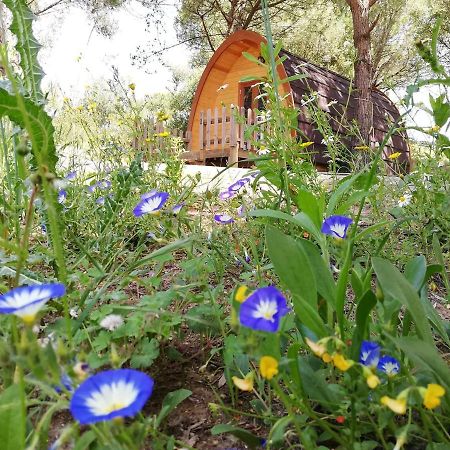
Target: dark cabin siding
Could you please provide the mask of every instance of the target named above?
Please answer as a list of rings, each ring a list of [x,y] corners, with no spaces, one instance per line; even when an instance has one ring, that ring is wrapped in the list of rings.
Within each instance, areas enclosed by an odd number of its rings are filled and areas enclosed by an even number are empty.
[[[355,119],[357,100],[352,92],[349,98],[350,80],[336,73],[315,65],[285,50],[281,50],[280,57],[286,56],[283,65],[288,77],[301,74],[307,75],[307,77],[299,80],[290,81],[294,105],[300,109],[299,120],[299,128],[314,145],[313,151],[318,152],[314,157],[315,162],[326,166],[329,162],[326,145],[322,144],[323,137],[308,117],[306,113],[306,107],[302,106],[303,97],[313,92],[317,94],[317,104],[321,109],[329,114],[330,125],[334,132],[342,135],[343,142],[349,141],[343,136],[344,131],[340,125],[340,121],[344,114],[347,121]],[[373,110],[373,128],[372,139],[377,142],[382,142],[392,122],[396,121],[400,115],[396,107],[385,94],[375,88],[372,92]],[[389,163],[388,155],[400,151],[401,155],[397,160],[405,170],[409,170],[410,157],[406,133],[401,134],[395,133],[384,150],[384,159]],[[328,104],[333,101],[337,101],[332,105]]]

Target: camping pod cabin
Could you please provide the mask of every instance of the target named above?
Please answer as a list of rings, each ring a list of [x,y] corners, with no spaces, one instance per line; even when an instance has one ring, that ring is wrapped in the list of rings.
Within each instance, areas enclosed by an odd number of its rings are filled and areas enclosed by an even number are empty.
[[[263,78],[267,75],[265,67],[249,60],[243,55],[244,51],[259,59],[261,45],[266,39],[256,32],[241,30],[228,37],[216,51],[205,68],[196,90],[190,114],[187,131],[188,139],[188,150],[183,156],[188,162],[202,164],[224,165],[248,158],[249,152],[253,150],[251,141],[245,133],[245,127],[254,124],[259,118],[253,109],[264,110],[256,81],[240,81],[251,76]],[[316,103],[320,109],[328,113],[329,121],[334,133],[342,134],[342,142],[350,141],[344,137],[341,122],[344,115],[349,122],[355,117],[357,99],[350,80],[336,73],[313,64],[282,49],[278,57],[284,56],[282,63],[276,67],[281,81],[298,74],[303,78],[281,84],[280,93],[286,103],[299,108],[298,125],[303,140],[314,142],[309,148],[315,164],[319,170],[327,170],[330,159],[327,152],[326,141],[310,118],[305,105],[305,96],[314,94]],[[381,91],[372,89],[373,113],[373,128],[371,134],[372,145],[383,140],[390,125],[399,118],[399,112],[393,102]],[[384,150],[383,158],[389,164],[393,164],[388,155],[399,152],[400,156],[395,159],[396,168],[401,167],[405,171],[409,170],[410,156],[405,134],[395,133],[389,140]],[[244,122],[235,119],[239,113],[244,118]]]

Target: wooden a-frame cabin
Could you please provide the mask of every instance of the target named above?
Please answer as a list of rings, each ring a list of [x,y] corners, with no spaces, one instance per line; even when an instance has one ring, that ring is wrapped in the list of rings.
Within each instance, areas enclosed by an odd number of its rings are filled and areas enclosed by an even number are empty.
[[[250,61],[243,56],[243,51],[260,58],[260,45],[266,39],[256,32],[241,30],[228,37],[216,51],[205,68],[196,90],[190,114],[187,131],[188,150],[183,156],[188,162],[196,164],[222,165],[248,158],[249,152],[253,151],[251,142],[246,140],[244,132],[246,127],[255,123],[257,118],[253,108],[262,109],[261,101],[257,99],[259,91],[255,81],[240,82],[245,76],[266,77],[265,68]],[[277,68],[281,80],[300,74],[306,74],[304,78],[281,84],[281,93],[289,104],[300,108],[298,123],[304,139],[315,143],[307,149],[312,152],[314,162],[320,170],[328,170],[329,158],[324,138],[306,113],[306,107],[301,105],[305,95],[315,93],[318,106],[329,114],[330,124],[334,133],[342,133],[341,119],[344,115],[349,121],[355,117],[357,100],[349,79],[329,70],[322,68],[281,49],[279,56],[287,56]],[[391,123],[398,119],[399,112],[393,102],[381,91],[374,89],[372,93],[373,109],[373,127],[371,138],[373,143],[382,141]],[[388,156],[398,151],[401,155],[394,161],[405,171],[409,170],[410,156],[405,134],[396,133],[391,137],[384,151],[384,159],[390,164]],[[236,120],[236,113],[240,113],[244,117],[246,123],[240,125]]]

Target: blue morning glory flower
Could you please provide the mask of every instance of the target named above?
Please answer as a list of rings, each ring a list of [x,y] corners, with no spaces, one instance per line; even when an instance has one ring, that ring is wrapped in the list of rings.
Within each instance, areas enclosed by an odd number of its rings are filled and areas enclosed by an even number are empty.
[[[218,197],[219,197],[220,200],[227,200],[235,196],[236,194],[236,192],[228,190],[220,193]]]
[[[58,192],[58,196],[57,199],[58,203],[63,204],[66,200],[67,196],[67,192],[65,190],[61,190]]]
[[[133,211],[133,212],[136,217],[139,217],[145,214],[154,214],[158,212],[162,208],[166,202],[169,196],[169,194],[165,192],[156,192],[156,193],[143,199],[137,204]]]
[[[69,172],[65,177],[66,180],[72,180],[77,177],[77,172],[75,171],[71,171],[73,172]]]
[[[234,220],[230,215],[226,214],[217,214],[214,216],[214,220],[218,223],[223,224],[230,224],[234,222]]]
[[[103,190],[108,189],[112,186],[112,184],[109,180],[103,179],[105,180],[101,180],[97,183],[97,187],[98,187]]]
[[[228,187],[228,191],[235,192],[239,191],[241,188],[251,181],[250,178],[244,178],[240,179],[235,182]]]
[[[184,205],[184,202],[181,203],[176,205],[172,208],[172,213],[176,215],[177,214],[178,214]]]
[[[400,364],[398,360],[397,360],[393,357],[386,355],[382,357],[381,357],[379,361],[377,366],[379,370],[385,373],[390,377],[398,374],[400,370]]]
[[[57,283],[55,284],[44,284],[18,287],[0,296],[0,314],[13,314],[19,316],[27,323],[32,323],[38,311],[52,298],[57,298],[63,296],[65,293],[65,285]]]
[[[152,189],[152,190],[148,192],[141,195],[141,200],[144,200],[155,195],[155,194],[159,192],[155,189]]]
[[[287,305],[287,301],[281,292],[276,288],[272,286],[268,286],[256,290],[241,304],[239,313],[240,321],[242,325],[255,330],[270,332],[276,332],[279,328],[280,319],[290,311]]]
[[[61,384],[67,391],[71,392],[73,391],[73,387],[72,380],[67,373],[63,373],[60,380]],[[62,393],[63,391],[64,390],[60,387],[62,386],[57,386],[56,385],[55,390],[57,393]]]
[[[326,234],[339,239],[344,239],[346,236],[348,227],[353,223],[352,219],[344,216],[334,215],[336,216],[331,216],[324,220],[323,224],[321,229],[322,233]]]
[[[365,366],[369,367],[376,368],[380,360],[380,347],[378,343],[369,341],[363,341],[361,345],[360,352],[359,362]]]
[[[87,379],[78,387],[74,393],[70,403],[70,410],[74,418],[81,424],[91,424],[112,419],[118,417],[131,417],[137,414],[144,406],[153,391],[154,380],[143,372],[131,369],[117,369],[104,371],[92,376]]]

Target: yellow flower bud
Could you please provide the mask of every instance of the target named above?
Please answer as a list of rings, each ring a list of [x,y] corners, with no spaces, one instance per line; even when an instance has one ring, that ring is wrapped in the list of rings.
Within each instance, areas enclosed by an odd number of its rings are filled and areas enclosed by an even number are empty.
[[[424,392],[423,397],[423,405],[428,409],[433,409],[439,406],[441,402],[440,397],[443,397],[445,394],[445,390],[442,386],[437,384],[432,383],[427,386]]]
[[[240,303],[244,302],[249,295],[249,291],[247,286],[243,285],[242,285],[238,287],[235,293],[235,300]]]
[[[378,376],[374,374],[370,374],[366,379],[367,385],[370,387],[368,388],[374,389],[380,384],[380,380]]]
[[[346,371],[354,364],[354,362],[350,360],[345,359],[343,355],[339,353],[335,353],[332,358],[333,362],[334,365],[340,370],[345,372]]]
[[[387,396],[383,396],[380,401],[384,405],[391,409],[394,413],[401,415],[405,414],[406,412],[407,403],[407,399],[402,397],[402,398],[393,399]]]
[[[232,380],[235,386],[239,389],[243,391],[251,392],[253,389],[254,381],[254,377],[253,372],[251,372],[245,376],[246,377],[242,379],[236,376],[232,376]]]

